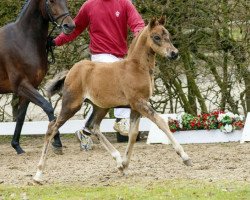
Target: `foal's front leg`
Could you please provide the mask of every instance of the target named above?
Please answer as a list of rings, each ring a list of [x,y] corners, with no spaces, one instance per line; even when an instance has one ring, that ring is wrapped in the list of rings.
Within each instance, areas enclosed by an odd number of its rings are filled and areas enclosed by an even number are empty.
[[[53,137],[58,133],[58,129],[69,119],[81,108],[82,102],[82,96],[80,92],[77,93],[73,92],[64,92],[62,103],[62,107],[60,113],[60,114],[57,119],[49,123],[47,132],[46,132],[44,144],[40,160],[39,161],[36,174],[33,178],[36,182],[41,182],[43,173],[45,167],[45,163],[47,155],[49,145]]]
[[[185,165],[190,166],[192,165],[191,159],[189,157],[177,140],[174,138],[172,133],[169,128],[167,121],[164,120],[160,115],[156,113],[146,100],[141,99],[133,103],[133,109],[137,110],[140,113],[144,116],[148,118],[158,126],[167,136],[171,142],[176,152],[182,159]]]
[[[33,180],[39,183],[43,182],[42,181],[43,172],[45,167],[45,163],[48,151],[49,145],[53,136],[57,133],[59,126],[56,126],[56,120],[53,121],[49,123],[47,132],[45,136],[45,139],[41,156],[37,167],[37,171],[34,177],[33,176]]]
[[[136,111],[131,109],[130,122],[129,139],[127,147],[125,153],[123,163],[124,170],[125,169],[128,167],[132,153],[133,148],[137,138],[139,131],[139,126],[140,118],[141,114]]]

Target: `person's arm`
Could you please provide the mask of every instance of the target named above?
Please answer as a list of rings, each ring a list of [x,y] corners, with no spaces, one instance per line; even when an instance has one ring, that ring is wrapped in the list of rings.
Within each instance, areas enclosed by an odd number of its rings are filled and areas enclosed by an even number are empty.
[[[87,13],[88,13],[87,9],[89,9],[86,3],[84,4],[83,4],[74,20],[76,27],[73,32],[68,35],[62,33],[54,39],[54,42],[56,46],[60,46],[71,41],[72,41],[85,30],[89,23],[89,18]]]
[[[140,30],[142,30],[145,26],[145,24],[142,18],[131,1],[125,1],[127,2],[126,5],[127,12],[128,18],[128,25],[131,31],[133,32],[134,36],[136,36]]]

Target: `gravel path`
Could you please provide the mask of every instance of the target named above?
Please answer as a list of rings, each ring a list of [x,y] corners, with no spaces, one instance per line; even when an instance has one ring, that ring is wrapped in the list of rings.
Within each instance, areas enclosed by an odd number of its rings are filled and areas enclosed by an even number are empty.
[[[110,185],[124,182],[128,183],[161,181],[171,179],[201,179],[211,181],[221,180],[250,181],[250,143],[241,144],[237,143],[207,144],[195,144],[183,145],[185,150],[193,160],[193,167],[186,167],[170,145],[154,144],[156,145],[147,145],[145,138],[136,143],[130,166],[126,176],[123,176],[117,171],[115,162],[104,148],[96,140],[93,150],[87,152],[79,150],[79,144],[73,136],[67,136],[65,135],[61,137],[64,144],[64,155],[56,155],[50,150],[44,175],[45,183],[49,184],[56,183],[79,183],[83,185]],[[22,146],[27,153],[18,156],[10,146],[10,141],[0,139],[0,184],[15,185],[33,185],[32,177],[36,171],[36,167],[40,157],[43,141],[43,137],[23,137]],[[110,136],[109,139],[118,150],[123,153],[126,147],[126,143],[116,143],[115,136]]]

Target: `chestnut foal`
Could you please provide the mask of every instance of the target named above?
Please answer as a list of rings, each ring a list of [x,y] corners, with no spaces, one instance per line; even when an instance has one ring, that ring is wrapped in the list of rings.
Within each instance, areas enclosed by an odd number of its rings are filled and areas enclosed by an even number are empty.
[[[61,126],[80,109],[84,99],[90,100],[93,104],[93,112],[87,124],[88,129],[99,139],[102,144],[111,155],[116,160],[118,169],[122,172],[128,167],[133,147],[135,143],[138,133],[139,122],[141,115],[148,118],[158,126],[169,138],[176,152],[182,159],[185,165],[191,165],[191,161],[188,155],[184,151],[181,145],[175,139],[172,134],[166,121],[152,109],[148,102],[153,92],[154,86],[154,80],[152,72],[155,66],[155,55],[157,54],[170,59],[176,59],[178,56],[178,51],[170,41],[169,33],[163,25],[166,19],[162,18],[158,20],[154,19],[150,21],[149,25],[144,28],[133,41],[130,47],[127,58],[121,61],[110,63],[91,62],[87,60],[83,60],[75,64],[69,71],[62,74],[54,79],[48,88],[48,92],[52,95],[57,92],[63,87],[62,109],[56,121],[50,123],[45,137],[45,141],[38,167],[34,180],[38,182],[42,181],[42,173],[44,169],[47,151],[51,140]],[[111,107],[130,105],[131,109],[131,113],[129,137],[129,141],[123,159],[120,153],[106,138],[100,131],[100,123]]]

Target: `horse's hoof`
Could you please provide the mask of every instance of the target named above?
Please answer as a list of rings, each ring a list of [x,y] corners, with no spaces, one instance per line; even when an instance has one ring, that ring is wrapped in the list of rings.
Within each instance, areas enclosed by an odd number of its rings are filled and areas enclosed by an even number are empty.
[[[11,145],[16,151],[18,155],[21,154],[25,153],[25,151],[20,147],[19,143],[15,142],[12,142]]]
[[[192,166],[192,162],[191,159],[186,159],[188,160],[184,160],[183,163],[187,166]]]
[[[56,147],[52,145],[53,152],[58,155],[63,155],[63,151],[62,147]]]
[[[18,155],[23,154],[26,152],[20,147],[15,149]]]

